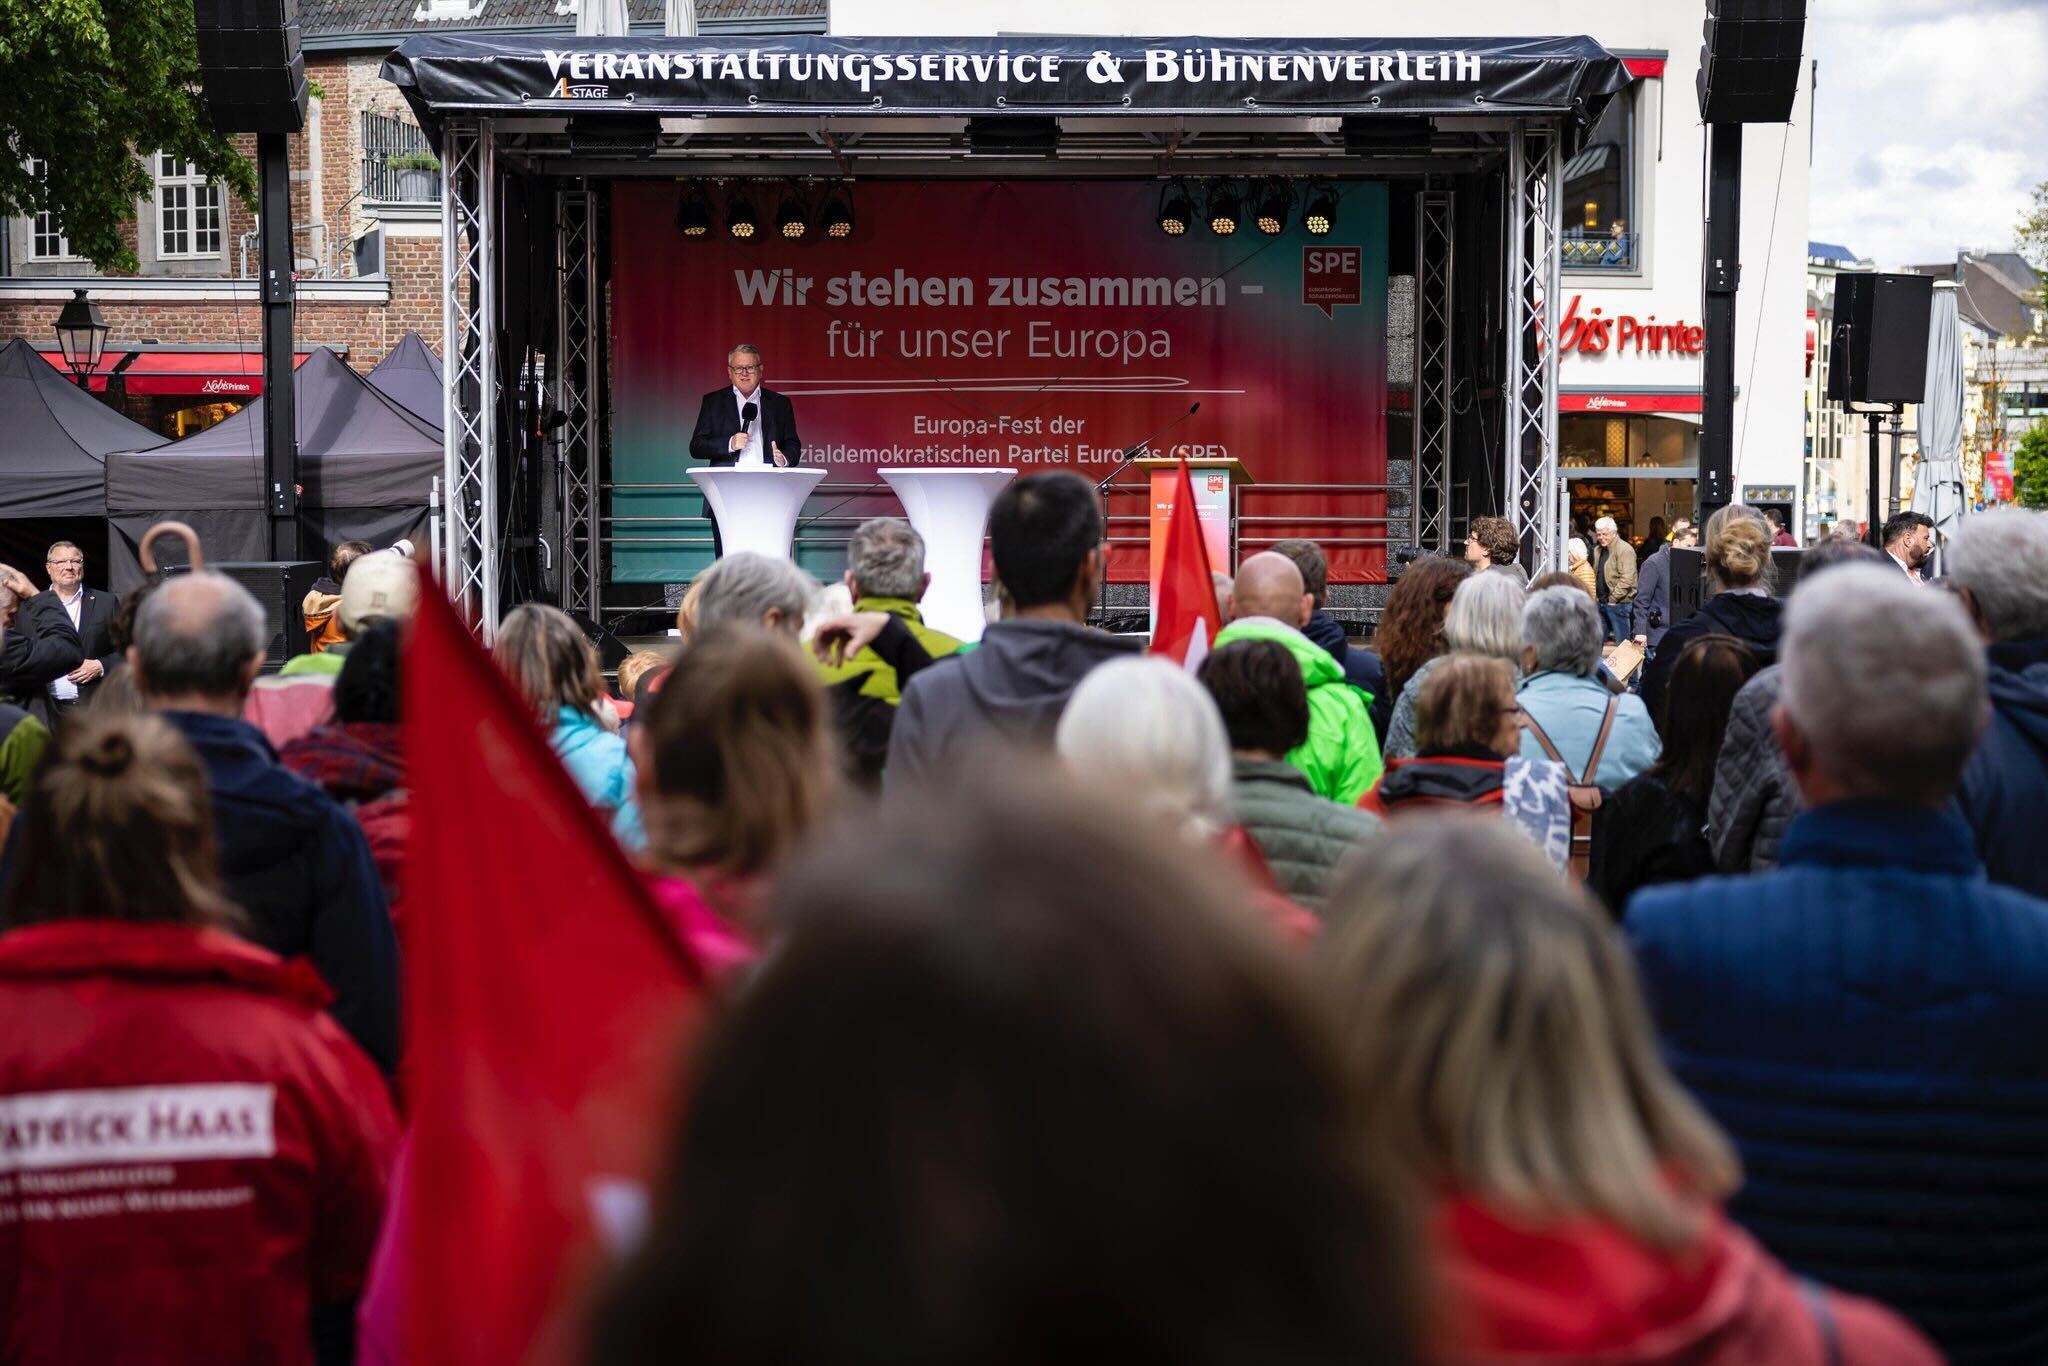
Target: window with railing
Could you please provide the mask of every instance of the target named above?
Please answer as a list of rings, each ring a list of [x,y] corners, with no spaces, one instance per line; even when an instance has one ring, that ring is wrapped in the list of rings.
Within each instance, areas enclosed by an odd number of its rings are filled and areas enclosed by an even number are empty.
[[[441,165],[428,138],[416,125],[396,117],[367,110],[361,113],[362,150],[362,192],[364,200],[403,203],[438,203],[441,196]]]
[[[1571,270],[1637,271],[1639,267],[1639,238],[1634,220],[1636,150],[1633,87],[1614,96],[1582,146],[1563,168],[1563,216],[1562,265]]]

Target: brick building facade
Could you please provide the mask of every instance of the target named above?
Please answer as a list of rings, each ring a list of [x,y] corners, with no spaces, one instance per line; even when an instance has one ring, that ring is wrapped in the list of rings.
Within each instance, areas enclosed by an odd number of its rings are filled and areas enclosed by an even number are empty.
[[[308,80],[321,93],[309,106],[305,129],[289,139],[297,294],[295,330],[299,347],[331,346],[365,372],[412,330],[438,352],[441,334],[439,172],[403,98],[379,73],[386,54],[414,33],[462,31],[484,33],[573,31],[574,15],[557,15],[555,0],[299,0]],[[145,386],[190,392],[134,394],[125,374],[114,382],[117,399],[135,420],[169,435],[186,435],[233,411],[254,390],[246,371],[261,369],[254,214],[217,184],[206,187],[159,160],[151,168],[156,190],[141,202],[126,236],[141,266],[134,275],[108,276],[67,255],[55,223],[7,220],[0,246],[0,340],[18,336],[53,354],[55,316],[75,288],[87,288],[111,328],[102,373],[116,370],[123,357],[170,353],[190,376]],[[825,0],[699,0],[703,31],[823,31]],[[663,0],[629,0],[635,28],[661,31]],[[239,140],[253,159],[254,137]]]

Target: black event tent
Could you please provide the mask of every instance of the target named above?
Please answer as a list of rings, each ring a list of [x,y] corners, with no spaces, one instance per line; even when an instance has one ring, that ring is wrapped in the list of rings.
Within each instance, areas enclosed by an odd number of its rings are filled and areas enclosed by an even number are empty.
[[[417,417],[438,429],[442,426],[444,413],[443,371],[441,362],[416,331],[408,331],[388,354],[366,377],[369,383]]]
[[[304,557],[323,558],[333,543],[358,538],[380,545],[418,531],[427,517],[432,481],[442,470],[442,435],[357,375],[333,350],[316,348],[294,374]],[[111,554],[115,590],[124,591],[143,581],[136,547],[149,526],[166,519],[185,520],[199,533],[210,561],[269,560],[269,526],[262,497],[264,400],[259,399],[233,416],[186,440],[154,450],[110,455],[106,470],[106,506],[115,532]]]
[[[17,337],[0,348],[0,518],[97,517],[106,515],[105,462],[111,452],[149,449],[167,444],[165,438],[136,423],[66,379],[26,341]]]

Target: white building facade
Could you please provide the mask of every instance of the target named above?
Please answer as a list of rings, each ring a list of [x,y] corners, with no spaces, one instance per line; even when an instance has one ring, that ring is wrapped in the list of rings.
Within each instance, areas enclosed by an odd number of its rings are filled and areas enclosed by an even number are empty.
[[[1563,207],[1567,233],[1560,314],[1560,462],[1566,466],[1574,525],[1608,513],[1641,538],[1652,519],[1691,514],[1695,506],[1703,366],[1702,278],[1705,144],[1694,88],[1699,67],[1702,10],[1698,0],[1650,0],[1596,11],[1551,0],[1455,0],[1442,6],[1365,8],[1338,0],[1280,0],[1258,7],[1193,0],[1130,0],[1113,8],[1067,0],[985,0],[970,7],[939,0],[831,0],[830,31],[844,36],[1086,33],[1291,37],[1588,35],[1628,61],[1638,79],[1610,108],[1565,169]],[[1804,526],[1806,260],[1812,81],[1809,65],[1789,125],[1750,127],[1745,136],[1740,290],[1737,322],[1734,492],[1739,498],[1782,509],[1788,526]],[[1499,268],[1467,261],[1459,269]]]

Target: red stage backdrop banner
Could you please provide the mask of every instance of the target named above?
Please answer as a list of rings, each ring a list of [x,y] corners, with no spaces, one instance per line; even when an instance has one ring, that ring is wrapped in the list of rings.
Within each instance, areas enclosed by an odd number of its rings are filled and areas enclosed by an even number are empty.
[[[1095,481],[1110,472],[1122,452],[1200,403],[1200,411],[1159,442],[1158,453],[1238,457],[1261,484],[1373,485],[1386,481],[1387,189],[1378,182],[1343,183],[1333,232],[1313,238],[1293,222],[1277,237],[1258,234],[1245,207],[1237,235],[1220,238],[1201,227],[1176,239],[1158,229],[1158,182],[866,182],[854,187],[858,229],[846,240],[776,236],[769,187],[755,186],[762,230],[754,239],[680,237],[675,184],[624,182],[613,189],[613,472],[616,482],[677,482],[691,465],[686,446],[704,392],[723,385],[725,348],[745,340],[763,350],[767,386],[793,398],[808,462],[824,462],[833,481],[871,481],[882,466],[1070,468]],[[1379,515],[1385,498],[1319,494],[1253,495],[1244,510],[1259,515]],[[672,552],[614,550],[623,578],[679,580],[688,562]],[[1374,582],[1385,577],[1382,548],[1332,548],[1333,579]],[[1381,526],[1315,526],[1245,526],[1242,535],[1380,535]],[[1118,499],[1119,535],[1144,536],[1144,480],[1130,475],[1132,497]],[[658,496],[620,495],[614,513],[649,517],[683,509]],[[1144,580],[1147,561],[1141,546],[1118,554],[1116,578]]]

